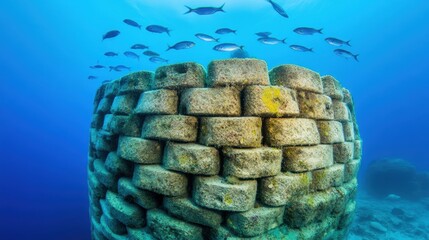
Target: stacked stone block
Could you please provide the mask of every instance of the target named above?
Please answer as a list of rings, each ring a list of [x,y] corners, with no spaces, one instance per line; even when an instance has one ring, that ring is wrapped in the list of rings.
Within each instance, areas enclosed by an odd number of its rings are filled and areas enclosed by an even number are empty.
[[[356,177],[362,154],[362,144],[358,130],[351,94],[332,76],[321,77],[318,73],[296,65],[281,65],[268,72],[265,61],[253,59],[231,59],[211,62],[207,71],[197,63],[183,63],[159,67],[155,73],[143,71],[128,75],[119,80],[103,84],[96,92],[93,117],[91,122],[88,177],[92,239],[255,239],[344,239],[355,209]]]

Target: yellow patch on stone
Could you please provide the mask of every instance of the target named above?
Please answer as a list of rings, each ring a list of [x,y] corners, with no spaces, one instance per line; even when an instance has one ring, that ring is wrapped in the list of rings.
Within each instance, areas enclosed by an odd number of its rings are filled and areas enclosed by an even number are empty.
[[[280,107],[281,107],[281,103],[277,100],[280,99],[281,99],[281,89],[279,88],[264,88],[263,90],[261,99],[265,107],[272,113],[276,113],[278,112]]]
[[[227,205],[231,205],[233,203],[233,199],[231,195],[228,193],[226,194],[225,194],[223,198],[223,202]]]

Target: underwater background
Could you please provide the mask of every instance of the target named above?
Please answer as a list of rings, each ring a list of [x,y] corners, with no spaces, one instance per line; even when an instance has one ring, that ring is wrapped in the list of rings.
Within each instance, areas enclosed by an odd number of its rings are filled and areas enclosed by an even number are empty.
[[[429,2],[420,0],[410,2],[398,0],[380,1],[358,0],[276,0],[286,11],[290,18],[281,17],[266,0],[226,0],[222,1],[114,0],[67,1],[37,0],[33,1],[7,0],[1,3],[0,14],[0,121],[2,130],[0,136],[0,239],[90,239],[86,170],[92,102],[96,90],[104,80],[113,80],[130,73],[89,68],[98,64],[109,66],[121,64],[131,67],[131,71],[153,70],[167,63],[152,63],[139,49],[140,60],[129,58],[121,54],[137,43],[145,44],[168,60],[168,64],[194,60],[206,67],[211,60],[229,58],[230,53],[212,50],[217,43],[200,41],[193,34],[206,33],[227,42],[243,45],[249,56],[265,60],[269,68],[288,63],[304,66],[324,75],[333,75],[353,94],[360,132],[363,140],[363,155],[360,177],[362,189],[365,171],[372,161],[383,158],[402,158],[421,171],[429,171],[429,106],[429,17]],[[206,6],[220,6],[225,2],[224,11],[211,15],[183,14],[188,10],[184,5],[195,7]],[[255,32],[269,31],[279,39],[286,38],[286,44],[267,45],[257,41]],[[158,23],[171,29],[170,36],[146,31],[145,26]],[[298,27],[323,28],[323,33],[307,36],[296,34],[293,30]],[[166,51],[167,47],[184,40],[193,41],[196,45],[189,49]],[[333,49],[341,48],[359,55],[359,62],[335,55]],[[334,47],[325,41],[328,36],[350,41],[351,46]],[[313,52],[298,52],[290,48],[291,43],[313,48]],[[118,30],[122,33],[115,38],[102,40],[102,35],[111,30]],[[237,30],[236,34],[218,35],[215,30],[225,27]],[[124,23],[123,19],[132,19],[142,25],[142,30]],[[120,53],[115,58],[102,55],[108,50]],[[416,212],[428,213],[427,209],[417,209]],[[98,79],[87,79],[94,75]]]

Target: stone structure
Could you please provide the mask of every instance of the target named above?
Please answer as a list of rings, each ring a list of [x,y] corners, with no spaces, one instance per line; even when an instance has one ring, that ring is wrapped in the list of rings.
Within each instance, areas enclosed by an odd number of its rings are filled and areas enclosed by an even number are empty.
[[[260,239],[344,239],[355,209],[356,178],[361,156],[361,142],[355,118],[352,98],[348,90],[344,89],[337,80],[330,76],[320,77],[319,73],[294,65],[281,65],[268,72],[265,61],[253,59],[230,59],[210,62],[207,73],[201,65],[194,63],[183,63],[160,67],[154,72],[137,72],[101,86],[96,93],[91,130],[88,171],[92,239]]]

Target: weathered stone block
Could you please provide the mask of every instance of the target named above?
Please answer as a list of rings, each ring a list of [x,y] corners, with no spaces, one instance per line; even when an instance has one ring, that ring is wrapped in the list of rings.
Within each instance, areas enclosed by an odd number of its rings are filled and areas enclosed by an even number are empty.
[[[108,191],[106,194],[106,206],[112,217],[116,218],[118,220],[127,226],[138,228],[144,226],[145,222],[145,216],[144,212],[141,208],[134,204],[129,203],[121,197],[115,193]]]
[[[351,120],[351,115],[347,106],[344,102],[337,100],[333,100],[332,103],[332,105],[334,113],[334,119],[338,121],[345,122],[346,122]]]
[[[179,89],[197,87],[204,87],[205,72],[203,67],[199,64],[191,62],[181,63],[158,67],[155,73],[155,78],[152,84],[152,89],[166,88],[167,89]]]
[[[345,141],[347,141],[351,142],[355,140],[354,131],[353,123],[351,122],[343,122],[342,125],[343,125],[343,129]]]
[[[108,113],[110,110],[113,100],[113,98],[102,98],[99,103],[97,108],[96,113],[100,114],[101,113]]]
[[[300,111],[300,116],[307,118],[330,120],[334,119],[334,113],[331,98],[325,95],[312,93],[310,92],[299,91],[297,95],[298,96],[298,100]]]
[[[98,180],[105,186],[110,189],[116,189],[117,177],[108,171],[106,169],[103,162],[99,159],[95,159],[93,165],[94,163],[94,173]]]
[[[311,188],[316,191],[323,190],[327,189],[331,187],[336,187],[340,186],[343,182],[344,178],[344,164],[334,164],[333,166],[317,170],[312,171],[312,181]]]
[[[152,209],[147,212],[147,217],[148,227],[156,238],[164,240],[204,240],[203,234],[202,227],[176,219],[170,216],[163,211],[158,209]]]
[[[320,143],[320,138],[317,126],[316,121],[311,119],[297,118],[269,118],[264,122],[265,130],[266,143],[271,146],[283,146],[306,145],[312,145]]]
[[[353,159],[354,148],[354,144],[351,142],[342,142],[344,143],[339,143],[333,144],[334,161],[338,163],[345,163]]]
[[[182,114],[194,115],[203,116],[240,116],[241,112],[240,91],[234,88],[227,88],[192,88],[184,90],[181,95],[180,108]]]
[[[164,201],[163,204],[165,208],[169,214],[184,220],[188,222],[194,223],[214,228],[219,227],[222,221],[222,213],[220,212],[201,207],[195,204],[192,200],[185,197],[183,198],[178,198],[164,197]]]
[[[201,120],[201,129],[199,133],[199,143],[209,146],[220,146],[243,147],[260,147],[262,139],[261,126],[262,128],[262,122],[261,118],[255,117],[203,117]]]
[[[319,74],[313,71],[306,68],[295,65],[289,64],[285,64],[287,65],[283,65],[273,68],[270,72],[270,78],[271,84],[276,85],[288,87],[294,89],[308,91],[318,93],[322,93],[323,91],[322,81]]]
[[[349,107],[354,105],[352,96],[349,90],[345,88],[342,88],[344,99],[343,97],[343,102],[345,102]],[[349,109],[352,110],[354,109]]]
[[[115,114],[120,115],[127,115],[131,114],[135,106],[136,106],[139,95],[133,94],[135,93],[128,93],[130,94],[116,96],[113,101],[110,111]]]
[[[127,233],[127,230],[125,225],[121,222],[113,217],[110,213],[106,203],[106,200],[101,200],[100,203],[103,213],[100,220],[102,225],[106,225],[108,231],[108,235],[115,235],[117,234],[122,235]],[[111,234],[110,231],[114,233],[115,234]]]
[[[356,201],[350,201],[347,205],[343,214],[342,215],[340,219],[338,228],[342,229],[346,229],[351,224],[353,220],[354,214],[356,207]]]
[[[269,85],[268,73],[267,66],[266,62],[261,60],[255,59],[248,59],[236,59],[218,60],[210,62],[208,66],[208,71],[207,84],[209,87],[232,86],[261,85]]]
[[[171,196],[184,196],[187,192],[187,188],[188,182],[187,177],[183,174],[167,170],[158,165],[136,165],[134,169],[133,179],[132,180],[133,184],[139,188],[155,192],[162,195]]]
[[[343,127],[341,123],[337,121],[317,121],[317,125],[319,130],[320,136],[320,140],[322,144],[337,143],[339,143],[344,142],[344,138]]]
[[[90,190],[94,196],[95,197],[99,199],[102,198],[104,198],[106,191],[106,189],[104,185],[99,181],[94,172],[88,171],[88,186]]]
[[[95,136],[92,136],[90,137],[95,139],[95,149],[99,151],[107,151],[105,152],[115,151],[117,147],[117,136],[115,136],[111,133],[103,130],[98,130],[100,131],[95,131]]]
[[[140,206],[145,209],[150,209],[154,208],[158,206],[160,200],[158,195],[152,192],[141,189],[138,188],[134,186],[131,180],[132,179],[124,178],[120,178],[118,184],[118,194],[122,196],[123,198],[127,200],[127,199],[134,202]]]
[[[120,115],[107,114],[104,119],[103,130],[104,130],[113,134],[116,134],[128,136],[132,136],[136,137],[141,135],[142,118],[136,115],[132,114],[128,116]]]
[[[357,176],[358,171],[360,167],[360,159],[355,159],[357,160],[353,160],[345,164],[345,171],[344,178],[344,182],[348,182],[356,178]]]
[[[265,147],[261,148],[242,149],[232,148],[223,148],[223,164],[223,172],[224,176],[234,176],[238,178],[247,179],[251,179],[276,175],[281,172],[282,152],[280,149],[279,149]]]
[[[160,143],[156,141],[148,140],[139,138],[129,137],[120,137],[119,140],[117,155],[121,157],[130,161],[141,164],[149,164],[160,163],[161,161],[162,148]]]
[[[163,164],[166,169],[187,173],[201,175],[215,175],[219,173],[220,167],[220,159],[219,154],[217,149],[212,147],[208,147],[201,145],[189,143],[190,144],[185,144],[169,142],[166,146],[163,159]]]
[[[333,77],[329,75],[322,77],[323,88],[323,92],[326,96],[327,95],[333,99],[342,100],[343,98],[343,90],[341,85],[338,80],[337,80]]]
[[[331,166],[333,163],[333,149],[332,145],[317,145],[315,146],[289,147],[285,147],[283,151],[283,157],[282,170],[285,171],[299,172],[310,171]]]
[[[113,240],[125,240],[127,239],[125,235],[116,234],[112,229],[110,229],[108,221],[106,216],[104,214],[101,216],[100,223],[100,230],[106,239]]]
[[[204,177],[196,176],[194,181],[193,198],[198,205],[212,209],[227,211],[246,211],[252,208],[255,202],[257,184],[255,180],[236,180],[232,183],[229,183],[224,179],[218,176],[208,177]]]
[[[140,71],[138,72],[132,73],[125,76],[120,79],[120,89],[119,94],[137,93],[141,93],[143,91],[149,90],[150,86],[150,82],[152,81],[154,75],[153,72],[144,71]]]
[[[117,152],[110,152],[107,157],[106,161],[105,162],[105,168],[110,172],[115,175],[120,175],[131,176],[132,172],[132,165],[127,161],[119,157],[116,153]]]
[[[232,213],[228,215],[226,223],[227,223],[227,226],[240,236],[251,237],[259,235],[283,224],[284,207],[264,207],[262,206],[257,208],[253,208],[249,211],[237,213]]]
[[[120,80],[116,80],[111,82],[110,82],[106,84],[104,95],[104,97],[109,98],[115,97],[115,96],[119,94],[120,86]]]
[[[93,114],[91,121],[91,128],[98,129],[100,129],[103,125],[104,118],[104,114]]]
[[[254,85],[252,86],[248,86],[244,89],[243,93],[244,99],[244,115],[249,116],[279,117],[286,116],[296,116],[299,114],[299,110],[296,93],[295,91],[284,87],[276,86],[264,86]]]
[[[305,173],[291,173],[287,172],[271,177],[261,179],[258,186],[259,188],[259,193],[258,197],[263,203],[272,206],[281,206],[289,203],[293,198],[298,197],[305,194],[309,192],[309,188],[312,180],[312,176],[309,172]]]
[[[107,85],[101,85],[96,91],[96,93],[94,97],[94,104],[97,105],[96,103],[100,101],[103,98],[106,86]]]
[[[354,149],[353,154],[354,152],[353,157],[355,159],[361,159],[362,155],[362,141],[360,140],[355,140],[354,143]]]
[[[150,235],[150,231],[147,227],[143,228],[136,228],[138,229],[128,227],[127,229],[128,233],[128,240],[159,240],[151,234]]]
[[[155,90],[143,92],[140,97],[137,105],[135,109],[135,113],[142,114],[177,114],[178,99],[177,90],[159,89],[161,90]]]
[[[185,142],[195,142],[197,138],[198,119],[196,117],[181,115],[160,115],[156,116],[150,116],[146,117],[143,125],[142,136],[143,138],[163,140],[167,140]]]

